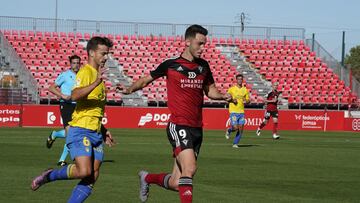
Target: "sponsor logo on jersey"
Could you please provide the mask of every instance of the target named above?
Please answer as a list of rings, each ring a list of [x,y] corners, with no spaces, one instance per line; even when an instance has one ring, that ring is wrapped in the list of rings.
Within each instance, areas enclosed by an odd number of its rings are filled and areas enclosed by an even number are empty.
[[[188,72],[188,78],[191,79],[195,78],[197,76],[195,72]]]

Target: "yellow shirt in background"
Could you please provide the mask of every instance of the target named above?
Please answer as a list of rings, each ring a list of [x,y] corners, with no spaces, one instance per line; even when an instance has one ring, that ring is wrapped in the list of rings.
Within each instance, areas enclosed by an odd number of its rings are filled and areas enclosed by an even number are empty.
[[[72,115],[72,120],[69,124],[75,127],[79,127],[96,131],[100,132],[101,125],[101,121],[103,116],[106,102],[106,97],[105,86],[102,81],[87,97],[77,101],[75,110]],[[95,81],[97,77],[97,70],[87,63],[85,66],[80,69],[76,76],[76,83],[74,88],[84,87],[89,85]]]
[[[233,85],[235,86],[230,87],[227,92],[235,99],[237,99],[237,104],[231,103],[229,105],[229,112],[232,113],[244,113],[244,102],[250,100],[249,93],[245,86],[242,86],[240,89],[237,85]]]

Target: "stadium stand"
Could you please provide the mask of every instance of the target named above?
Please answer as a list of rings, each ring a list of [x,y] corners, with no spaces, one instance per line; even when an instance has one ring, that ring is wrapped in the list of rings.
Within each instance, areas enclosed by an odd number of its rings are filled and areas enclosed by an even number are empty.
[[[37,91],[37,85],[33,78],[29,73],[30,72],[23,69],[25,68],[18,68],[24,66],[22,62],[19,58],[17,53],[13,50],[11,46],[5,38],[3,34],[0,31],[0,104],[15,104],[34,103],[38,103],[39,97]]]
[[[344,81],[341,81],[337,75],[333,73],[332,69],[328,68],[327,64],[322,62],[321,58],[316,57],[315,52],[311,52],[309,47],[305,45],[303,41],[277,40],[256,40],[256,44],[251,40],[243,40],[238,46],[240,50],[252,65],[258,72],[264,76],[266,80],[279,83],[278,90],[282,92],[283,98],[288,99],[290,105],[298,105],[302,103],[307,106],[334,105],[340,104],[345,105],[351,102],[356,102],[357,96],[350,91],[349,87],[345,87]]]
[[[283,102],[291,107],[296,107],[300,105],[317,108],[325,105],[329,106],[344,105],[356,101],[357,97],[321,59],[317,57],[302,40],[272,40],[220,38],[213,37],[208,39],[206,50],[203,56],[210,64],[216,81],[220,88],[224,91],[234,83],[234,75],[239,72],[243,73],[247,82],[247,87],[251,93],[251,105],[262,106],[264,102],[264,96],[270,88],[271,83],[279,82],[278,90],[282,92]],[[68,68],[68,57],[74,54],[79,55],[85,62],[87,57],[85,48],[87,40],[96,34],[73,32],[38,32],[19,30],[2,30],[3,34],[13,47],[37,82],[40,90],[39,95],[44,104],[48,101],[56,101],[56,97],[47,91],[48,86],[52,83],[60,72]],[[132,80],[136,80],[153,69],[162,61],[180,54],[184,45],[184,38],[177,36],[155,36],[99,34],[110,38],[114,43],[111,62],[113,64],[109,75],[109,79],[105,84],[108,90],[108,102],[115,104],[121,104],[124,100],[121,94],[115,92],[115,84],[119,82],[130,84]],[[140,101],[136,105],[165,105],[167,101],[165,79],[154,81],[154,84],[147,87],[138,96],[129,98],[129,106],[136,98]],[[205,97],[205,104],[210,105],[222,105]]]

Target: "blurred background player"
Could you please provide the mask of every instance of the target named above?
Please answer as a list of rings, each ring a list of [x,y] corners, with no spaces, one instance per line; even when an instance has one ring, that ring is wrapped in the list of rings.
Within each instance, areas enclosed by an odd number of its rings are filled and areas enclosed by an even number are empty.
[[[82,179],[74,188],[68,202],[73,203],[84,202],[91,193],[94,184],[98,178],[101,164],[103,160],[103,140],[111,147],[114,143],[111,134],[101,123],[104,112],[106,101],[105,85],[103,81],[103,74],[105,63],[108,58],[109,50],[113,43],[108,38],[102,37],[92,37],[87,45],[88,63],[80,69],[76,76],[76,83],[71,95],[71,99],[77,102],[76,107],[73,113],[72,120],[69,124],[69,130],[66,138],[66,142],[70,152],[71,157],[75,160],[75,164],[69,164],[58,169],[49,169],[44,172],[33,180],[30,188],[34,191],[46,183],[59,180]]]
[[[239,148],[238,144],[241,138],[243,133],[243,129],[245,122],[245,117],[244,104],[250,102],[249,92],[248,91],[243,83],[243,75],[241,74],[237,74],[236,77],[237,84],[229,88],[227,92],[229,94],[234,98],[234,102],[230,102],[229,104],[230,122],[230,126],[226,131],[225,135],[226,139],[230,138],[231,131],[232,132],[236,131],[236,133],[235,137],[233,141],[233,147],[235,148]]]
[[[277,134],[278,122],[278,112],[277,105],[280,93],[277,91],[278,85],[278,84],[279,83],[275,82],[272,87],[272,91],[270,92],[265,96],[266,100],[265,99],[266,104],[266,108],[264,120],[260,125],[257,130],[256,132],[257,136],[260,136],[261,132],[261,130],[268,122],[271,116],[273,119],[273,137],[274,139],[278,139],[281,137]]]
[[[161,173],[155,174],[144,171],[139,171],[140,183],[140,191],[139,196],[141,201],[145,202],[148,197],[150,184],[156,184],[169,190],[178,191],[180,199],[182,203],[188,203],[192,202],[193,192],[193,178],[197,168],[196,164],[202,141],[203,136],[202,109],[204,92],[210,99],[232,101],[230,94],[221,94],[216,87],[214,81],[208,62],[200,58],[206,43],[206,36],[208,31],[200,25],[193,25],[188,27],[185,33],[185,51],[178,57],[166,60],[160,64],[157,68],[135,82],[128,88],[123,90],[123,94],[130,94],[143,88],[156,79],[166,76],[167,80],[168,106],[171,114],[167,128],[167,134],[169,141],[173,148],[174,163],[172,173]]]
[[[71,121],[72,114],[76,106],[76,102],[71,100],[71,92],[75,84],[76,75],[80,68],[81,60],[79,56],[74,55],[69,58],[70,64],[70,69],[61,73],[56,79],[54,84],[49,87],[49,91],[51,92],[60,98],[60,110],[64,129],[59,131],[53,131],[47,139],[46,144],[47,148],[51,148],[54,141],[58,138],[65,138],[67,134],[69,122]],[[63,151],[57,164],[63,166],[67,164],[65,161],[69,151],[65,143],[64,146]]]

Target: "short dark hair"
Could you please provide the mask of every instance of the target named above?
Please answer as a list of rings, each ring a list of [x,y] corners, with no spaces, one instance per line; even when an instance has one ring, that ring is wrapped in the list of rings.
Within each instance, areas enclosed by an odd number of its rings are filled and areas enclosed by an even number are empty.
[[[95,51],[98,47],[98,45],[104,45],[110,48],[114,45],[113,44],[110,39],[106,38],[108,37],[104,37],[94,36],[96,37],[92,37],[88,42],[86,48],[88,55],[90,50],[94,50]]]
[[[186,29],[185,34],[185,39],[192,38],[194,38],[196,35],[198,33],[206,36],[208,34],[208,30],[201,26],[196,24],[192,25]]]
[[[78,55],[73,55],[69,57],[69,61],[71,64],[72,60],[77,59],[78,59],[80,63],[81,59]]]
[[[238,74],[234,77],[238,78],[239,77],[243,78],[243,75],[242,74]]]

